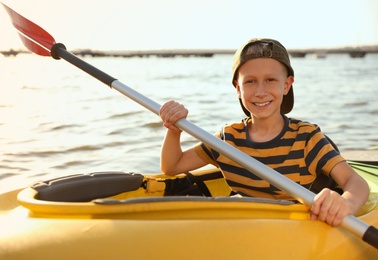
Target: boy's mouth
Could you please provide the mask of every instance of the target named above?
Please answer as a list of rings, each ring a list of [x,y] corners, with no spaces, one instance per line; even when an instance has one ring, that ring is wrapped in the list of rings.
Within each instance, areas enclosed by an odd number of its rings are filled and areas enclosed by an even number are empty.
[[[260,103],[256,103],[256,102],[253,104],[259,107],[262,107],[270,104],[271,102],[272,101],[268,101],[266,102]]]

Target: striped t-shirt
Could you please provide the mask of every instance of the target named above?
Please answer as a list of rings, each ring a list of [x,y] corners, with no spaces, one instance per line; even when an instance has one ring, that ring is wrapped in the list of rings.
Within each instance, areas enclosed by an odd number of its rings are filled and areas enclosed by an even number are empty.
[[[284,116],[285,122],[285,126],[279,135],[275,138],[269,141],[260,143],[250,140],[248,132],[248,122],[252,119],[248,118],[241,122],[223,126],[221,131],[215,134],[219,138],[287,177],[293,181],[307,188],[310,188],[317,175],[322,174],[328,175],[336,164],[344,160],[342,156],[337,152],[322,133],[317,125],[312,124]],[[193,147],[201,159],[220,168],[228,184],[234,192],[248,196],[278,199],[293,199],[291,196],[273,186],[268,182],[255,175],[225,156],[219,153],[204,143],[199,143]]]

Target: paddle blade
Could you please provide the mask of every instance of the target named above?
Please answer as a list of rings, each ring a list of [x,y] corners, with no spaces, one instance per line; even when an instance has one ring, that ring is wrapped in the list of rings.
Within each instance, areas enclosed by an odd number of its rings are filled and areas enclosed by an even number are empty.
[[[48,33],[43,29],[34,23],[19,14],[4,4],[3,5],[8,13],[11,19],[13,26],[16,28],[23,43],[30,51],[36,54],[43,56],[51,56],[50,51],[55,42],[54,38]]]

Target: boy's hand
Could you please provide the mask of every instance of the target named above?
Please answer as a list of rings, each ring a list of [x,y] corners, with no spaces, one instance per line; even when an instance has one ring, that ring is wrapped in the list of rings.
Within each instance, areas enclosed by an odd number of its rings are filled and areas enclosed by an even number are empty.
[[[180,129],[173,125],[177,122],[177,121],[183,118],[186,118],[188,114],[188,110],[181,104],[175,101],[171,100],[162,105],[159,113],[165,127],[170,130],[176,133],[178,133],[182,132]]]
[[[347,199],[346,199],[336,192],[326,188],[319,193],[315,196],[314,201],[312,205],[311,212],[311,220],[316,220],[317,219],[323,221],[332,226],[337,226],[341,224],[344,218],[348,215],[353,214],[352,207]]]

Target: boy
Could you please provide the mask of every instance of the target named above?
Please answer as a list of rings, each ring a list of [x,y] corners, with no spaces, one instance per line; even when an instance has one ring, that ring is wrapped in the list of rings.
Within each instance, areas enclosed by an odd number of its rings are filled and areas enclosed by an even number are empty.
[[[293,85],[294,79],[294,71],[290,63],[289,56],[283,45],[274,39],[251,39],[235,53],[232,71],[232,82],[234,86],[242,108],[247,117],[240,123],[235,123],[224,126],[220,132],[216,133],[217,137],[251,156],[292,180],[307,188],[311,187],[317,176],[324,174],[332,177],[343,190],[342,195],[325,187],[315,197],[311,210],[311,219],[319,219],[333,226],[339,226],[346,215],[353,214],[366,202],[369,192],[368,185],[346,162],[332,146],[316,125],[284,116],[291,111],[294,103]],[[180,145],[180,138],[181,130],[175,127],[174,123],[179,119],[187,117],[188,111],[184,106],[174,101],[169,101],[161,107],[160,114],[167,131],[162,147],[161,156],[161,170],[167,174],[173,175],[192,170],[206,165],[210,163],[221,169],[226,180],[233,191],[241,195],[279,199],[292,199],[291,197],[224,156],[220,154],[204,143],[200,143],[183,152]]]

